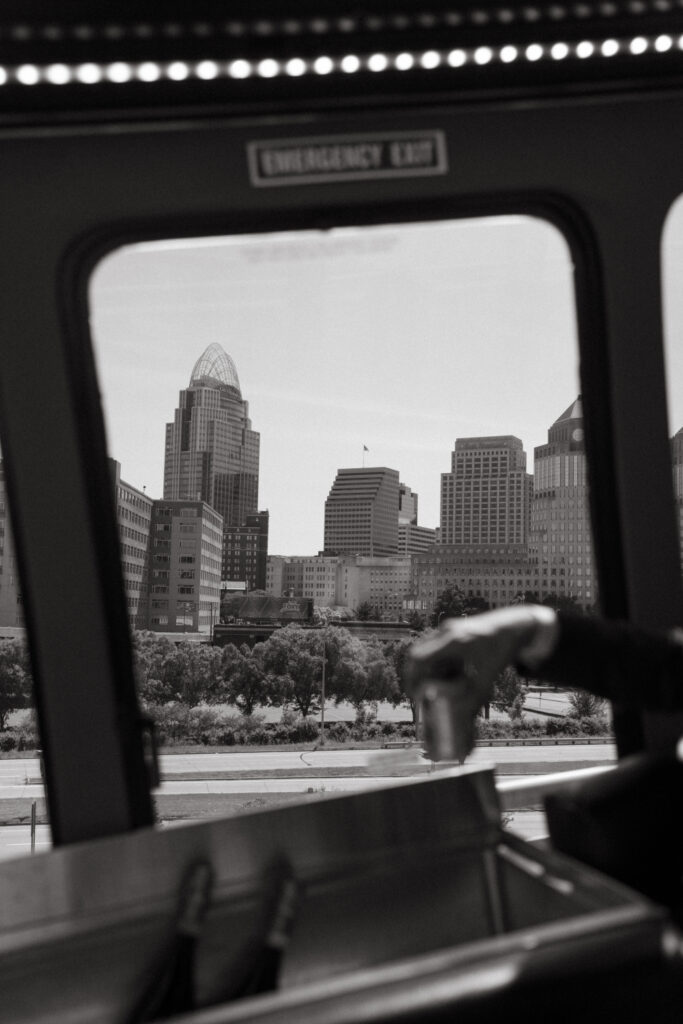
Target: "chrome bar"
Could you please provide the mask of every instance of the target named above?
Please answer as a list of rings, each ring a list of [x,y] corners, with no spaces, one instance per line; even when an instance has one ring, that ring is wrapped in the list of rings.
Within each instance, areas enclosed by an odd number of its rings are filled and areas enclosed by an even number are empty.
[[[558,772],[515,780],[496,779],[496,786],[502,810],[518,810],[524,808],[528,808],[542,804],[544,796],[548,793],[557,791],[580,781],[585,780],[605,772],[613,770],[614,765],[606,765]]]

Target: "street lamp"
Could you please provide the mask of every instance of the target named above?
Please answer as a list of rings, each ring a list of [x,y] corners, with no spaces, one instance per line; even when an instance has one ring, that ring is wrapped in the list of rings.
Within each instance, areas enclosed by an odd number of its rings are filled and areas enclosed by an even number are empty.
[[[325,743],[325,736],[324,732],[325,722],[325,689],[326,657],[326,645],[324,635],[323,637],[322,660],[321,691],[321,710],[320,719],[321,723],[320,732],[320,744],[322,747]]]

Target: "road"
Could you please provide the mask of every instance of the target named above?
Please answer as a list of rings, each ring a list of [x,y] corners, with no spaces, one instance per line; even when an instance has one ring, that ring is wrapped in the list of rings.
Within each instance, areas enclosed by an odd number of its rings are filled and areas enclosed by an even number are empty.
[[[417,747],[401,750],[364,750],[343,748],[326,750],[233,752],[190,754],[164,754],[161,758],[162,784],[158,792],[162,794],[292,793],[309,791],[330,793],[349,792],[405,782],[407,777],[436,769],[422,758]],[[592,744],[575,743],[549,746],[479,746],[467,762],[473,766],[494,766],[499,777],[513,778],[594,765],[608,765],[616,759],[615,745],[608,743]],[[43,796],[39,762],[34,758],[0,760],[0,799],[36,800]],[[25,854],[30,850],[30,828],[26,825],[0,827],[0,859]],[[516,811],[509,826],[527,838],[536,838],[544,832],[543,816],[539,811]],[[36,850],[49,848],[49,827],[38,826]]]

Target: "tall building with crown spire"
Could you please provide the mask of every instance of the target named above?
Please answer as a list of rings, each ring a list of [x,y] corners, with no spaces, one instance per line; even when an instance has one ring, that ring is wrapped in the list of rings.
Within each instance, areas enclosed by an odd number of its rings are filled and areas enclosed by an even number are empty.
[[[544,597],[573,597],[582,606],[589,607],[596,601],[596,588],[588,494],[587,473],[581,395],[575,400],[548,429],[548,442],[534,449],[534,476],[530,541],[530,554],[537,577],[537,591]]]
[[[207,347],[195,364],[188,387],[181,391],[173,422],[166,425],[164,500],[204,501],[223,517],[224,539],[230,538],[227,550],[224,542],[222,578],[229,579],[228,567],[235,564],[231,547],[242,534],[236,528],[246,526],[248,519],[258,513],[260,434],[252,429],[248,403],[242,396],[235,364],[219,344],[213,343]],[[266,570],[245,581],[249,589],[264,588]]]

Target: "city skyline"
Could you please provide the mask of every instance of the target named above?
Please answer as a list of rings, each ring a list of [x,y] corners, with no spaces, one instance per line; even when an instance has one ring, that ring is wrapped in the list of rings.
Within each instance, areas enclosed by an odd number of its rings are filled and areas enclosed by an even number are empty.
[[[233,361],[261,439],[259,508],[270,510],[270,552],[288,554],[317,552],[323,548],[324,504],[337,469],[362,466],[365,446],[365,465],[394,468],[420,498],[420,525],[434,528],[439,522],[439,487],[456,437],[516,433],[528,449],[544,441],[547,426],[578,392],[572,269],[567,245],[554,227],[532,218],[513,217],[211,239],[131,245],[105,258],[91,280],[91,319],[111,456],[120,460],[125,477],[154,497],[162,493],[164,430],[196,359],[209,344],[218,342]]]
[[[162,495],[164,430],[196,359],[209,344],[218,342],[235,363],[250,413],[261,435],[259,508],[270,510],[270,552],[305,555],[323,549],[325,500],[338,468],[356,468],[366,466],[395,468],[420,498],[420,524],[432,528],[439,523],[440,477],[447,469],[456,438],[512,434],[520,438],[528,455],[545,442],[547,427],[579,392],[573,271],[569,249],[557,229],[535,218],[510,217],[156,242],[128,246],[110,255],[96,268],[91,283],[91,319],[111,456],[120,461],[127,478],[154,497]],[[674,284],[683,269],[683,208],[679,203],[668,230],[665,284],[668,337],[673,338],[683,320],[683,291]],[[671,434],[683,421],[683,364],[671,344]]]

